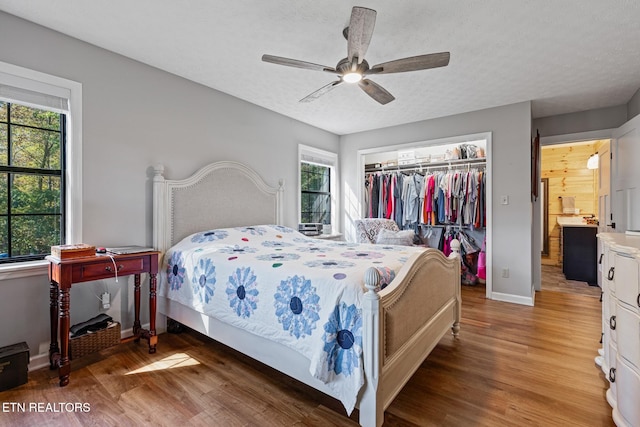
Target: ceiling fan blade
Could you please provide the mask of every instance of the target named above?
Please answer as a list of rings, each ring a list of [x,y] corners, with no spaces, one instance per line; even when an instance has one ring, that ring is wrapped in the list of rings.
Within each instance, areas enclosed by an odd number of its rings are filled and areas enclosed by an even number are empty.
[[[371,40],[374,29],[377,12],[371,9],[360,7],[353,7],[348,30],[348,58],[351,63],[354,57],[358,58],[358,64],[362,62]]]
[[[343,83],[341,79],[330,83],[324,86],[300,100],[299,102],[310,102],[314,100],[327,93],[339,85]]]
[[[396,60],[379,64],[372,67],[364,74],[383,74],[404,72],[421,70],[447,66],[449,62],[450,56],[450,52],[442,52],[416,56]]]
[[[336,73],[335,68],[317,64],[298,60],[281,57],[266,54],[262,56],[262,61],[282,65],[299,68],[306,69]]]
[[[384,105],[394,100],[396,98],[392,95],[385,89],[383,87],[372,81],[367,79],[364,79],[357,83],[360,87],[360,88],[375,100],[381,104]]]

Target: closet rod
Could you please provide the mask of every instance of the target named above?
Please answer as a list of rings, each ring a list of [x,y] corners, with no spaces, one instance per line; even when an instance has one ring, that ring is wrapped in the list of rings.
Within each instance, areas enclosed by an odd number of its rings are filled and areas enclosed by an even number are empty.
[[[451,169],[462,166],[470,167],[471,165],[486,164],[486,158],[477,158],[475,159],[458,159],[441,162],[427,162],[415,163],[407,165],[381,166],[377,164],[374,166],[365,165],[365,173],[374,172],[401,171],[412,171],[419,170],[417,171],[436,169],[442,169],[444,168]]]
[[[418,227],[422,229],[431,227],[434,228],[448,228],[466,230],[473,230],[484,231],[484,227],[478,228],[474,227],[470,224],[446,223],[431,224],[427,223],[417,223]]]

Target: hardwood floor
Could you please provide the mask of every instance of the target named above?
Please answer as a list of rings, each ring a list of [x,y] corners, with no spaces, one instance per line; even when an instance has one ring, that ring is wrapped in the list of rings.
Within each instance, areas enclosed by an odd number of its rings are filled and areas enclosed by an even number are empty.
[[[562,272],[562,267],[547,265],[541,265],[541,290],[546,290],[592,296],[600,298],[601,291],[599,286],[591,286],[586,282],[571,280],[567,280]]]
[[[444,337],[385,413],[385,426],[612,426],[611,410],[605,399],[607,380],[594,362],[600,336],[600,301],[592,296],[546,290],[537,293],[535,308],[484,299],[484,287],[463,287],[463,317],[460,338]],[[355,426],[357,417],[347,418],[340,403],[277,372],[197,334],[191,333],[164,334],[159,337],[158,353],[149,355],[145,344],[130,341],[72,362],[71,382],[65,389],[57,386],[57,372],[45,368],[30,373],[28,384],[0,393],[3,409],[0,415],[0,426],[132,426],[136,425],[201,426]],[[64,410],[69,403],[86,403],[90,410],[70,412]],[[41,406],[42,411],[29,411],[29,404]],[[24,404],[27,411],[16,410],[15,404]],[[46,403],[53,404],[46,413]]]

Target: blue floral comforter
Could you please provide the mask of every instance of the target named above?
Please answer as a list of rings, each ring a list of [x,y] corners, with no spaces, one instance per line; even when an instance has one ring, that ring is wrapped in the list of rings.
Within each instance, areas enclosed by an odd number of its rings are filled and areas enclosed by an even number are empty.
[[[358,393],[364,382],[362,354],[362,319],[361,300],[365,291],[363,278],[365,269],[374,265],[381,274],[383,287],[390,282],[409,256],[422,249],[413,247],[358,244],[323,240],[307,237],[290,228],[272,225],[210,230],[189,236],[166,252],[160,281],[159,294],[193,308],[202,313],[287,346],[310,359],[310,373],[328,385],[340,398],[349,414],[354,409]]]

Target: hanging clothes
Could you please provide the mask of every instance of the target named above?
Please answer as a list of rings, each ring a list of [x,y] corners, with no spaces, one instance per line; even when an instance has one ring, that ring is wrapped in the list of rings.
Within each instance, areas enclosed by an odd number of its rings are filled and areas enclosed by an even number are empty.
[[[421,239],[423,245],[441,250],[448,257],[451,253],[451,241],[457,238],[461,243],[461,282],[469,286],[485,281],[487,272],[485,247],[486,239],[483,229],[486,225],[486,174],[482,166],[470,170],[470,164],[466,165],[466,170],[449,166],[444,170],[435,165],[431,165],[410,170],[383,171],[367,172],[365,179],[364,211],[367,218],[384,218],[394,220],[400,229],[413,229]],[[449,159],[467,158],[472,159],[485,157],[482,151],[478,152],[477,147],[467,144],[462,144],[449,153]],[[477,245],[471,235],[483,244]]]
[[[485,235],[480,252],[478,256],[477,267],[477,275],[480,281],[482,282],[486,281],[486,237]]]
[[[481,170],[449,170],[428,172],[423,175],[417,172],[407,174],[397,171],[384,173],[378,172],[368,174],[365,180],[365,210],[367,218],[383,218],[395,220],[400,229],[417,228],[420,224],[433,225],[452,225],[482,229],[485,225],[486,213],[485,190],[486,174]]]
[[[372,186],[370,202],[370,218],[378,218],[379,196],[379,175],[372,175]]]
[[[396,223],[400,226],[402,223],[404,205],[403,201],[402,196],[403,183],[405,175],[401,173],[395,175],[396,179],[396,183],[393,194],[394,196],[394,203],[395,207],[394,212],[394,219]]]

